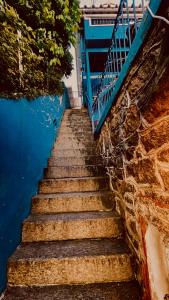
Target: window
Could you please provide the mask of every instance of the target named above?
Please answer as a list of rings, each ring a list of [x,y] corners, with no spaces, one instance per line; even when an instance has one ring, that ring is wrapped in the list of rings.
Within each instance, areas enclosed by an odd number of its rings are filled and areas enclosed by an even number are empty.
[[[91,25],[113,25],[115,22],[115,20],[111,18],[94,18],[92,19],[91,20]]]
[[[114,25],[115,23],[115,19],[109,18],[105,18],[101,17],[103,18],[91,18],[91,25],[97,26],[98,24],[98,26],[105,25]],[[120,17],[118,21],[118,24],[121,25],[128,25],[129,22],[132,23],[135,21],[134,17],[126,18],[128,17]],[[137,18],[137,22],[139,23],[142,19],[141,18]]]

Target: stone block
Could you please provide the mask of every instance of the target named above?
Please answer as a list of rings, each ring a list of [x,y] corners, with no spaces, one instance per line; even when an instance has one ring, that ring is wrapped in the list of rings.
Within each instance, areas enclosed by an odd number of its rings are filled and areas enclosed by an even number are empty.
[[[140,122],[140,118],[138,110],[136,106],[137,105],[133,105],[128,109],[125,122],[124,126],[125,132],[125,136],[127,136],[136,131],[136,130],[139,126]]]
[[[157,156],[158,160],[160,161],[169,163],[169,148],[159,151],[159,152]]]
[[[156,207],[157,206],[158,206],[162,208],[169,208],[169,193],[167,192],[155,190],[149,188],[140,191],[138,197],[139,195],[139,200],[143,200],[148,202],[152,201]]]
[[[160,169],[160,174],[162,178],[164,185],[167,190],[169,190],[169,169]]]
[[[157,149],[165,144],[169,142],[169,134],[168,136],[169,128],[169,119],[161,121],[160,124],[159,124],[152,128],[147,130],[143,133],[141,135],[141,141],[143,144],[146,151],[148,152],[152,150]]]
[[[136,133],[130,137],[126,142],[125,144],[124,153],[126,157],[126,159],[130,161],[132,159],[133,159],[135,152],[136,147],[137,147],[139,142],[139,138],[138,133]]]
[[[144,118],[150,123],[152,123],[158,119],[159,118],[169,115],[169,79],[166,75],[161,82],[158,91],[155,92],[157,93],[154,93],[152,100],[146,108],[143,113]]]
[[[155,174],[155,170],[154,161],[149,159],[142,159],[144,160],[139,160],[139,161],[135,163],[131,163],[131,164],[127,166],[127,176],[133,176],[137,183],[144,184],[158,184],[158,181]]]

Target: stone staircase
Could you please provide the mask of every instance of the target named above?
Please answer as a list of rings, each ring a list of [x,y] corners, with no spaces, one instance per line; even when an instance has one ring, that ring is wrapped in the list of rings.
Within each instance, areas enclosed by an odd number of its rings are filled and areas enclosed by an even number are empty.
[[[22,233],[22,243],[9,260],[8,271],[8,287],[3,300],[54,300],[58,299],[69,300],[128,300],[139,300],[138,287],[134,279],[131,263],[131,254],[123,239],[123,228],[121,218],[115,211],[115,203],[109,190],[108,179],[105,175],[105,171],[101,164],[101,159],[95,152],[95,144],[92,134],[89,118],[86,110],[67,110],[63,119],[59,136],[53,150],[52,156],[49,160],[48,167],[45,171],[45,176],[39,185],[39,194],[32,199],[32,214],[24,221]]]

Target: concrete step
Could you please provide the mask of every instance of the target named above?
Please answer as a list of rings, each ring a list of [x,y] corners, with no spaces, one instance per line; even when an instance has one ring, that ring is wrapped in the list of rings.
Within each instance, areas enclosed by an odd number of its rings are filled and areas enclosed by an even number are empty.
[[[95,148],[93,147],[89,147],[85,149],[84,148],[78,149],[79,148],[75,149],[53,149],[52,154],[53,152],[53,156],[57,156],[57,158],[64,157],[78,157],[91,156],[95,157],[93,156],[97,156],[99,155],[95,153]]]
[[[87,123],[82,123],[74,121],[75,122],[69,122],[65,121],[67,122],[63,122],[61,126],[61,129],[65,130],[69,128],[70,129],[74,132],[82,131],[85,132],[90,132],[88,131],[92,132],[92,126],[91,124],[86,122]]]
[[[78,115],[83,116],[88,116],[89,115],[87,110],[85,111],[78,110],[74,111],[76,110],[72,110],[70,111],[66,110],[64,113],[64,117],[67,116],[80,116]]]
[[[61,127],[59,131],[59,134],[73,134],[71,133],[79,135],[82,134],[92,134],[93,136],[92,130],[91,128],[87,128],[83,127],[85,128],[80,128],[78,127],[74,129],[69,127]]]
[[[90,239],[101,238],[116,238],[122,236],[122,224],[121,219],[116,212],[83,212],[79,213],[72,213],[48,214],[30,215],[25,221],[23,225],[22,236],[22,241],[25,242],[54,241],[61,240]]]
[[[101,176],[104,174],[106,174],[106,171],[104,167],[100,165],[101,166],[96,166],[68,166],[50,167],[45,170],[45,178],[66,178],[73,177],[77,178],[78,177],[82,177]]]
[[[105,300],[139,300],[140,296],[138,284],[134,281],[129,282],[117,283],[108,283],[80,285],[75,285],[49,286],[43,287],[45,286],[39,287],[9,287],[6,292],[4,298],[1,299],[4,300],[62,300]]]
[[[78,284],[104,282],[111,282],[128,281],[133,279],[133,274],[131,264],[131,258],[128,247],[120,240],[115,241],[113,240],[104,239],[100,240],[82,240],[32,243],[23,243],[16,251],[9,260],[8,275],[8,286],[20,285],[24,286],[47,285]]]
[[[87,117],[76,116],[74,117],[64,117],[62,122],[63,122],[62,124],[66,123],[71,124],[76,124],[74,125],[79,124],[86,124],[91,125],[91,121],[90,121],[89,117],[85,116]]]
[[[96,145],[94,141],[91,142],[89,139],[89,141],[84,139],[85,140],[78,141],[80,140],[70,140],[65,141],[64,137],[61,139],[57,140],[55,144],[54,149],[82,149],[80,148],[85,149],[88,147],[95,147]]]
[[[47,193],[47,194],[52,193],[59,193],[84,192],[104,190],[108,190],[109,186],[109,182],[107,177],[86,177],[84,178],[78,178],[58,179],[46,179],[41,181],[39,185],[39,192],[44,194]]]
[[[67,136],[69,135],[66,135],[60,134],[57,139],[56,144],[57,145],[62,143],[65,144],[73,143],[76,144],[81,143],[87,145],[85,144],[90,145],[92,144],[90,143],[95,143],[94,138],[91,134],[90,136],[82,135],[81,136],[73,135],[74,134]]]
[[[75,119],[85,121],[86,120],[90,121],[90,118],[88,114],[83,113],[81,114],[64,114],[63,119],[64,120],[70,120],[74,119],[77,120]]]
[[[87,145],[85,145],[81,143],[79,144],[80,143],[76,144],[74,143],[67,145],[63,143],[58,145],[59,144],[55,144],[54,151],[62,150],[61,151],[72,149],[73,150],[83,150],[87,152],[88,154],[88,149],[91,148],[93,149],[93,153],[97,152],[95,151],[96,149],[96,145],[93,145],[93,142]],[[89,149],[90,153],[92,150],[90,151]]]
[[[84,136],[85,137],[90,137],[94,138],[94,135],[92,131],[90,130],[92,129],[88,130],[84,130],[83,128],[83,130],[80,128],[79,127],[74,129],[69,127],[67,128],[60,128],[59,132],[59,136],[62,135],[66,136],[70,137],[68,136],[80,137]]]
[[[81,109],[68,109],[64,112],[64,116],[69,115],[69,116],[74,115],[88,115],[88,113],[87,109],[83,109],[85,108]]]
[[[51,167],[57,167],[61,166],[65,167],[72,166],[84,166],[95,165],[99,165],[102,163],[102,159],[101,156],[97,156],[91,155],[93,156],[75,157],[77,156],[69,157],[58,157],[56,152],[56,156],[55,157],[55,152],[53,152],[52,156],[48,161],[48,166]]]
[[[64,120],[79,119],[79,117],[82,121],[88,119],[86,120],[90,120],[90,118],[88,114],[81,113],[83,114],[64,114],[63,119]]]
[[[93,135],[91,126],[82,126],[78,124],[77,125],[73,125],[63,126],[60,128],[59,133],[60,135],[60,131],[63,135],[63,133],[66,134],[64,133],[68,134],[66,133],[77,134],[75,135],[79,134],[79,133],[84,135],[87,134]]]
[[[88,120],[90,120],[90,118],[88,114],[82,113],[83,114],[79,113],[81,114],[64,114],[63,120],[66,120],[79,119],[83,121],[87,119]]]
[[[59,135],[58,138],[65,137],[63,138],[70,139],[75,139],[75,138],[79,140],[80,139],[89,138],[89,139],[94,141],[94,136],[92,132],[86,131],[87,132],[81,131],[75,131],[77,132],[73,131],[69,132],[63,131],[65,132],[59,131]]]
[[[82,121],[83,122],[87,121],[90,122],[90,119],[88,115],[86,114],[87,115],[83,114],[82,115],[80,114],[78,115],[70,115],[72,116],[68,115],[64,115],[63,120],[64,121],[73,121],[71,120],[76,121],[77,120],[78,121]]]
[[[73,122],[69,122],[65,121],[67,122],[62,122],[61,128],[64,129],[70,128],[71,129],[74,131],[85,130],[83,129],[88,130],[92,130],[92,127],[90,123],[81,123],[77,122],[71,123]]]
[[[78,122],[78,120],[71,121],[70,119],[70,121],[66,120],[63,120],[62,123],[61,127],[63,128],[64,127],[77,128],[77,127],[81,128],[85,127],[90,128],[92,127],[90,121],[87,120],[83,121],[85,120],[80,120],[80,118]]]
[[[85,117],[85,116],[89,116],[88,111],[87,110],[83,111],[82,110],[76,111],[71,111],[73,110],[69,111],[66,110],[64,113],[64,117],[69,116],[80,116],[78,115]]]
[[[109,211],[114,209],[115,207],[115,202],[112,194],[110,191],[106,191],[102,192],[97,192],[74,193],[46,194],[48,195],[40,194],[32,198],[32,213],[37,214],[44,213],[48,214],[53,213],[76,212],[91,211]]]

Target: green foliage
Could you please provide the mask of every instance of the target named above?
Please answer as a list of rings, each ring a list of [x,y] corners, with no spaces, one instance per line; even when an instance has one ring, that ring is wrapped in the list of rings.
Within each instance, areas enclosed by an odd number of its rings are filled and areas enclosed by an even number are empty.
[[[0,0],[0,53],[1,57],[0,70],[0,95],[9,95],[18,97],[21,95],[32,96],[49,93],[62,93],[62,85],[61,81],[64,76],[69,76],[72,69],[72,58],[69,52],[70,44],[75,44],[77,31],[80,18],[79,5],[78,0]]]

